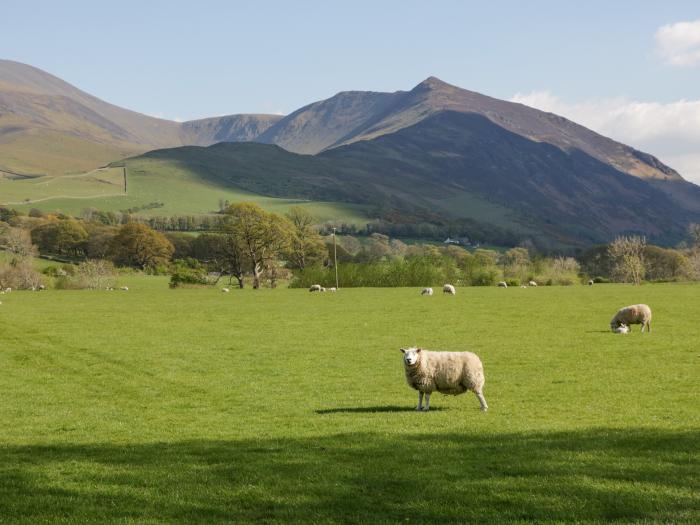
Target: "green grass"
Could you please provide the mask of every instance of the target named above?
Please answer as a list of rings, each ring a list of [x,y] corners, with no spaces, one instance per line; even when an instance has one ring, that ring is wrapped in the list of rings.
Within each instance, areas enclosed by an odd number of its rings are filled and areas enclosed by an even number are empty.
[[[0,203],[9,203],[15,208],[25,211],[36,208],[46,211],[59,211],[77,216],[86,208],[93,207],[107,211],[118,211],[141,206],[154,202],[164,203],[162,207],[139,211],[138,215],[157,216],[183,214],[207,214],[218,210],[219,199],[225,199],[233,203],[245,201],[257,203],[268,210],[277,213],[285,213],[293,206],[305,207],[320,221],[343,221],[348,223],[363,224],[367,222],[367,207],[359,205],[269,197],[245,191],[224,183],[206,179],[181,166],[156,160],[145,159],[133,161],[128,172],[128,195],[123,194],[123,181],[122,168],[109,168],[75,176],[42,177],[34,179],[13,180],[0,178]]]
[[[336,294],[311,294],[304,290],[169,290],[165,278],[124,277],[130,292],[51,291],[4,294],[0,308],[0,523],[555,523],[698,523],[698,340],[700,336],[700,285],[538,287],[534,289],[460,288],[456,297],[419,297],[417,289],[345,289]],[[488,413],[480,413],[475,396],[434,396],[429,414],[412,411],[418,396],[405,384],[399,347],[414,344],[434,349],[475,351],[485,363]],[[652,334],[611,335],[607,323],[619,306],[645,301],[655,310]]]

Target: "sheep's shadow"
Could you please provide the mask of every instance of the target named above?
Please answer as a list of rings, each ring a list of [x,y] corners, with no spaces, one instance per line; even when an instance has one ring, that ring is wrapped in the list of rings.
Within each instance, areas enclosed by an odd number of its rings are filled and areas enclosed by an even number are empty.
[[[584,333],[614,333],[610,330],[589,330]]]
[[[352,407],[344,407],[315,410],[315,413],[320,415],[327,414],[346,413],[350,414],[359,413],[385,413],[390,412],[394,413],[403,412],[418,412],[414,406],[402,406],[388,405],[386,406]],[[429,412],[440,411],[444,410],[444,408],[436,407],[431,407]]]

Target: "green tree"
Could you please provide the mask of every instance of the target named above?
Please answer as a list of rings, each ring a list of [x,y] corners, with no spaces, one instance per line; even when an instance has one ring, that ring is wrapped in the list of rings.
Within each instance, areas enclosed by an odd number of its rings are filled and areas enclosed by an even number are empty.
[[[44,223],[33,229],[31,233],[32,239],[42,253],[53,253],[61,255],[81,255],[85,250],[85,244],[88,239],[88,233],[82,224],[72,219],[54,220]]]
[[[230,206],[226,211],[229,218],[227,232],[234,236],[236,243],[240,243],[250,264],[253,276],[253,288],[260,288],[262,272],[283,253],[288,249],[292,232],[292,226],[287,219],[266,211],[256,204],[252,203],[241,203]]]
[[[146,225],[132,222],[121,226],[117,234],[113,239],[110,246],[110,254],[113,261],[118,265],[136,267],[144,270],[168,263],[174,251],[172,243],[162,234],[153,230]]]

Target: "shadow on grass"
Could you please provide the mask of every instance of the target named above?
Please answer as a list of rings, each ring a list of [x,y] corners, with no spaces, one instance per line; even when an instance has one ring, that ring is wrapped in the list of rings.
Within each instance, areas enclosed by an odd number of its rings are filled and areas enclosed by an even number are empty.
[[[385,406],[357,407],[332,408],[315,410],[315,413],[320,414],[353,413],[382,413],[389,412],[393,413],[404,412],[417,412],[414,406],[402,406],[389,405]],[[429,412],[443,411],[444,409],[440,407],[431,407]]]
[[[640,429],[599,429],[573,432],[525,434],[440,434],[396,435],[358,433],[300,439],[272,439],[129,444],[26,446],[0,446],[0,523],[460,523],[648,522],[693,523],[698,519],[698,432]]]

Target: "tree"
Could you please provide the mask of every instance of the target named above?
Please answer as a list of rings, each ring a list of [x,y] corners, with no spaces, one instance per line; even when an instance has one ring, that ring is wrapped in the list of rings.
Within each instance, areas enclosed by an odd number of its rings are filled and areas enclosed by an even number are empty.
[[[79,263],[75,277],[80,288],[95,289],[100,289],[114,286],[116,279],[116,273],[111,262],[100,259],[92,259]]]
[[[529,254],[527,249],[519,247],[508,249],[501,257],[503,265],[503,269],[504,277],[512,277],[516,276],[524,280],[524,275],[527,265],[529,262]]]
[[[206,265],[209,269],[222,275],[229,275],[229,285],[234,276],[237,280],[239,288],[244,288],[244,278],[247,262],[244,247],[231,230],[227,224],[224,228],[225,234],[202,234],[197,237],[192,245],[193,256]]]
[[[690,223],[687,228],[688,234],[690,238],[692,246],[697,249],[700,249],[700,224],[696,223]]]
[[[85,244],[88,239],[88,234],[82,224],[77,221],[70,219],[65,220],[53,220],[44,223],[35,228],[31,232],[32,240],[38,247],[42,253],[53,253],[61,255],[79,255],[83,253],[85,249]]]
[[[115,264],[140,268],[144,270],[168,263],[174,251],[172,243],[162,234],[153,230],[146,225],[132,222],[121,226],[117,234],[113,239],[110,246],[110,255]]]
[[[230,219],[226,229],[243,248],[245,254],[251,266],[253,277],[253,288],[260,288],[262,272],[288,248],[293,227],[287,219],[265,211],[255,203],[240,203],[227,208],[226,213]]]
[[[630,281],[639,286],[645,274],[645,268],[643,255],[646,245],[646,238],[638,236],[618,236],[610,245],[608,249],[611,257],[614,261],[613,272],[615,278],[626,283]]]
[[[290,238],[289,246],[285,253],[289,268],[302,270],[307,266],[316,263],[322,260],[326,252],[325,246],[322,238],[314,227],[315,221],[312,215],[305,209],[297,206],[290,209],[286,216],[292,226]]]
[[[2,246],[15,257],[23,258],[35,255],[37,251],[35,246],[32,243],[31,236],[27,230],[19,228],[7,227],[0,229],[0,246]]]

